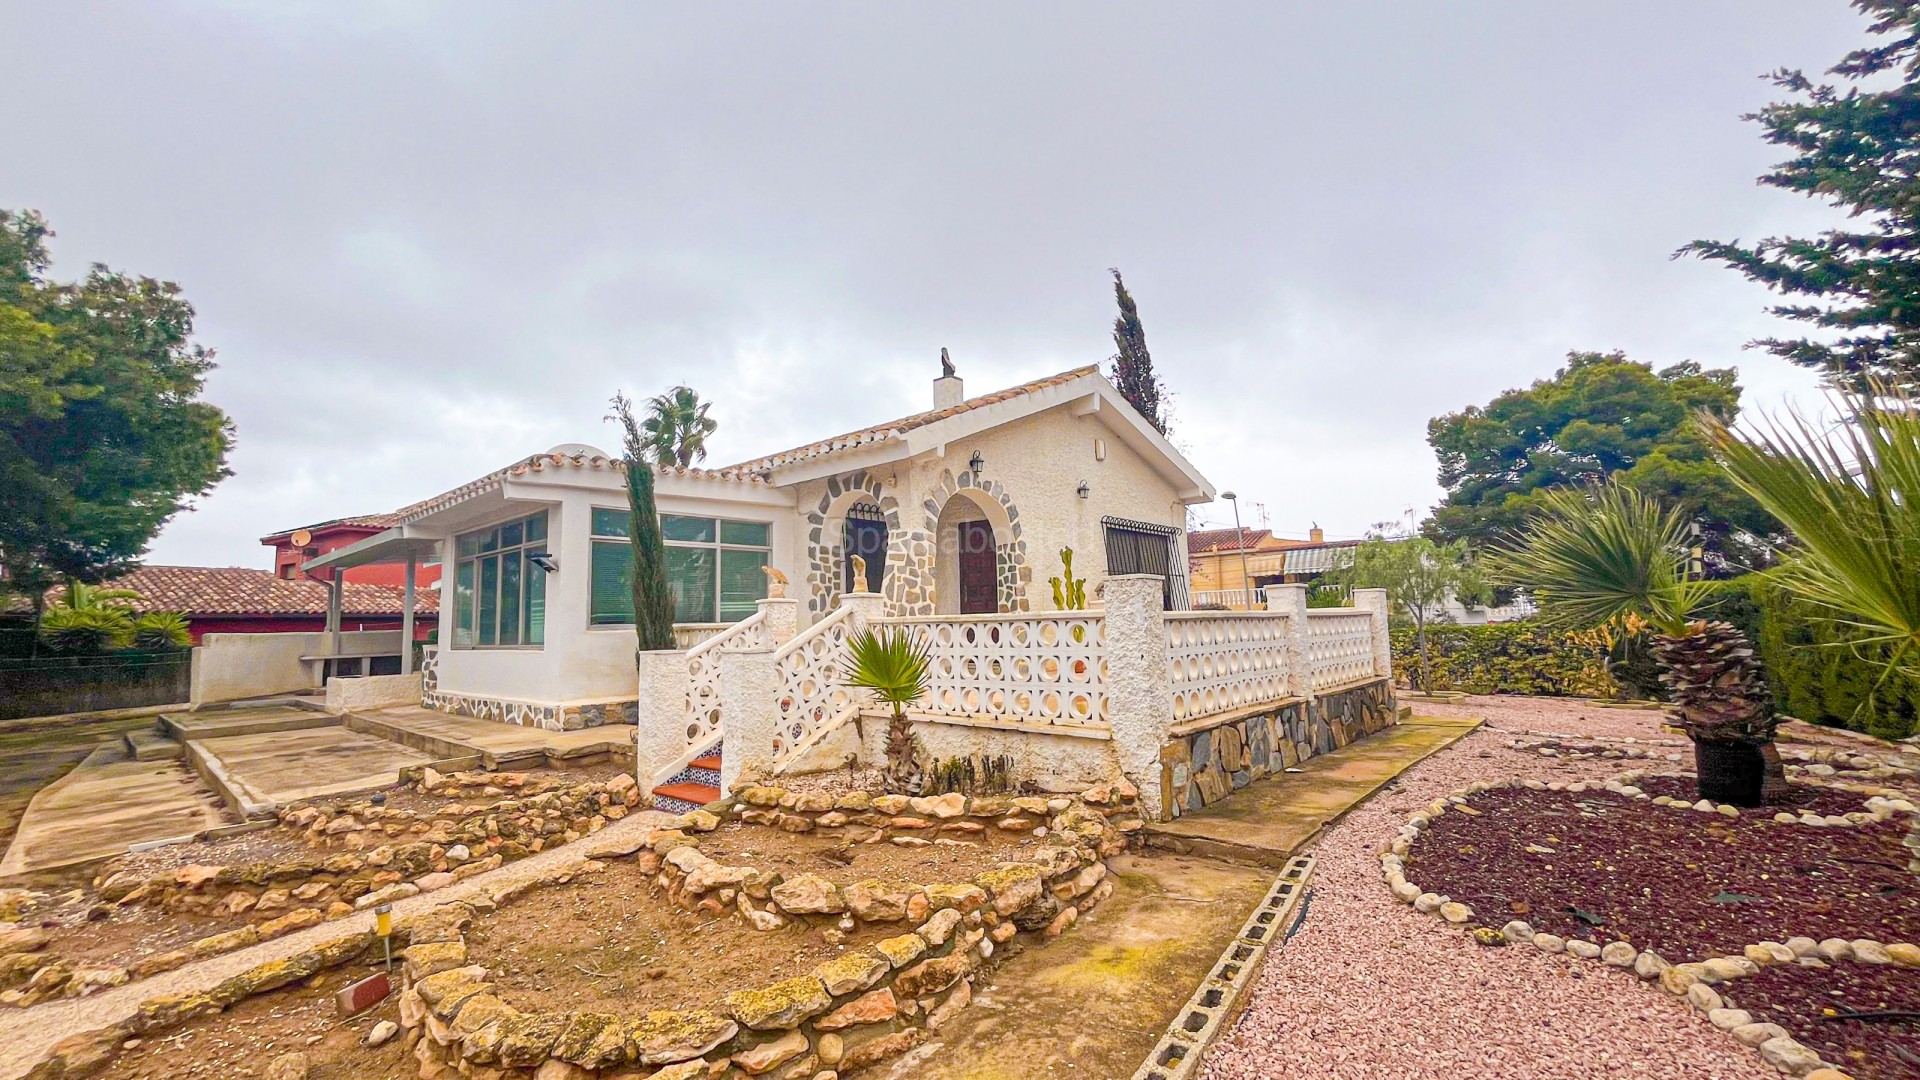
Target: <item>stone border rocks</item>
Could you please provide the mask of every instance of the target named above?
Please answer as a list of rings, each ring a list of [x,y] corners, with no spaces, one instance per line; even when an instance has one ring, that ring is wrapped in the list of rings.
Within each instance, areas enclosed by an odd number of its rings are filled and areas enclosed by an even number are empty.
[[[1241,998],[1269,951],[1284,941],[1287,923],[1303,898],[1315,863],[1311,855],[1291,858],[1234,939],[1230,941],[1213,968],[1178,1013],[1131,1080],[1187,1080],[1196,1073],[1206,1048],[1238,1009]]]
[[[1819,1080],[1851,1080],[1774,1024],[1756,1024],[1727,1007],[1714,985],[1755,973],[1764,964],[1793,962],[1807,956],[1860,959],[1864,962],[1920,967],[1920,945],[1905,943],[1886,945],[1870,940],[1791,938],[1785,943],[1763,942],[1747,946],[1743,955],[1673,965],[1656,953],[1619,940],[1604,945],[1537,932],[1524,920],[1511,920],[1499,929],[1478,925],[1472,907],[1424,890],[1405,878],[1406,859],[1414,842],[1435,817],[1465,805],[1472,795],[1501,788],[1578,793],[1590,790],[1604,790],[1655,805],[1738,818],[1741,808],[1702,800],[1691,804],[1668,797],[1650,797],[1631,782],[1645,774],[1629,773],[1606,781],[1565,783],[1530,780],[1476,781],[1412,814],[1379,856],[1386,886],[1399,901],[1465,930],[1484,946],[1528,945],[1548,954],[1563,953],[1631,972],[1688,1002],[1718,1028],[1727,1031],[1785,1074]],[[1841,826],[1885,820],[1896,813],[1908,813],[1911,823],[1905,844],[1915,859],[1909,867],[1920,872],[1920,809],[1905,799],[1874,795],[1867,800],[1867,810],[1837,819]],[[1825,818],[1809,822],[1798,816],[1779,814],[1774,820],[1821,826],[1832,823]]]

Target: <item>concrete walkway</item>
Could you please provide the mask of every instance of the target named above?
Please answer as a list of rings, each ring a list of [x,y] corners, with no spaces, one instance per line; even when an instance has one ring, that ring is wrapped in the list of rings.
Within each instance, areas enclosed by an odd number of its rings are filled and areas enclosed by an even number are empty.
[[[457,716],[417,706],[401,706],[383,709],[354,711],[343,718],[349,728],[398,742],[445,760],[475,754],[487,768],[536,767],[543,764],[564,765],[567,761],[596,757],[610,752],[627,753],[633,745],[634,725],[616,724],[559,732]]]
[[[63,1038],[119,1022],[133,1015],[142,1001],[161,995],[204,991],[230,977],[267,962],[287,957],[348,934],[372,929],[375,914],[369,910],[85,998],[51,1001],[27,1010],[7,1010],[0,1021],[0,1080],[17,1080]],[[672,818],[656,811],[639,811],[580,841],[537,854],[435,892],[408,898],[393,904],[396,917],[454,900],[489,894],[515,882],[533,879],[585,860],[602,843],[658,827]]]
[[[194,782],[193,776],[176,761],[131,761],[123,749],[110,744],[95,750],[70,772],[38,792],[29,803],[13,841],[0,864],[0,878],[58,868],[124,853],[130,844],[184,835],[225,823],[218,802]]]
[[[196,738],[189,744],[191,753],[228,789],[229,801],[242,814],[251,814],[254,807],[272,807],[305,799],[380,789],[396,783],[400,769],[430,762],[430,755],[386,740],[336,726]]]
[[[1148,825],[1148,842],[1156,846],[1278,868],[1332,823],[1412,765],[1466,736],[1483,722],[1479,719],[1414,717],[1340,749],[1305,761],[1299,773],[1283,773],[1255,782],[1216,803],[1170,822]]]

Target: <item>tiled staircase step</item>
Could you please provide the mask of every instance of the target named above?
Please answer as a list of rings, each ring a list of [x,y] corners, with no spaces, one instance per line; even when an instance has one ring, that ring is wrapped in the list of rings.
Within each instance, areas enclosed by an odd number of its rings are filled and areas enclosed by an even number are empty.
[[[653,793],[656,799],[663,798],[672,799],[700,806],[716,801],[720,798],[720,792],[717,786],[690,782],[682,782],[661,785],[654,788]]]
[[[718,772],[722,766],[722,760],[719,754],[712,754],[693,759],[689,764],[689,768],[708,770]]]

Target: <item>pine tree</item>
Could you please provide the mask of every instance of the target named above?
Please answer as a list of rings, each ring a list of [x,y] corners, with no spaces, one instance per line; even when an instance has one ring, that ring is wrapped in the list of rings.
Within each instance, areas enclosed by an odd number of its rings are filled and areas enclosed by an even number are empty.
[[[1822,371],[1831,382],[1862,388],[1873,378],[1912,388],[1920,385],[1920,185],[1912,164],[1920,145],[1920,3],[1915,0],[1854,0],[1854,6],[1872,20],[1867,32],[1883,39],[1851,52],[1826,73],[1844,83],[1815,82],[1799,71],[1782,69],[1771,80],[1794,98],[1745,117],[1762,125],[1766,142],[1788,148],[1793,155],[1759,178],[1762,184],[1821,198],[1847,214],[1855,228],[1831,230],[1814,238],[1773,237],[1745,247],[1739,242],[1696,241],[1681,251],[1723,263],[1782,296],[1801,300],[1772,307],[1774,313],[1830,332],[1821,338],[1770,338],[1754,343],[1794,363]]]
[[[626,473],[630,514],[630,541],[633,551],[633,570],[630,581],[639,652],[674,649],[675,602],[668,580],[663,538],[655,503],[653,467],[648,459],[649,439],[632,414],[630,401],[622,394],[614,395],[612,418],[620,421],[624,428]]]
[[[1120,270],[1112,268],[1115,296],[1120,312],[1114,323],[1113,340],[1118,351],[1112,359],[1112,379],[1120,394],[1130,403],[1164,436],[1169,429],[1162,411],[1163,385],[1155,375],[1136,304],[1124,284]]]

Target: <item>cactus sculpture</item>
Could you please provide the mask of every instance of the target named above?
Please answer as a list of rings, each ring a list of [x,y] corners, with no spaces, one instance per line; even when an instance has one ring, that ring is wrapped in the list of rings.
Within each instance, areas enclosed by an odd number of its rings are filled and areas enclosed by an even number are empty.
[[[1054,602],[1058,610],[1084,610],[1086,606],[1086,595],[1085,580],[1073,578],[1072,573],[1073,550],[1068,546],[1060,551],[1064,576],[1054,576],[1049,579],[1053,592]]]

